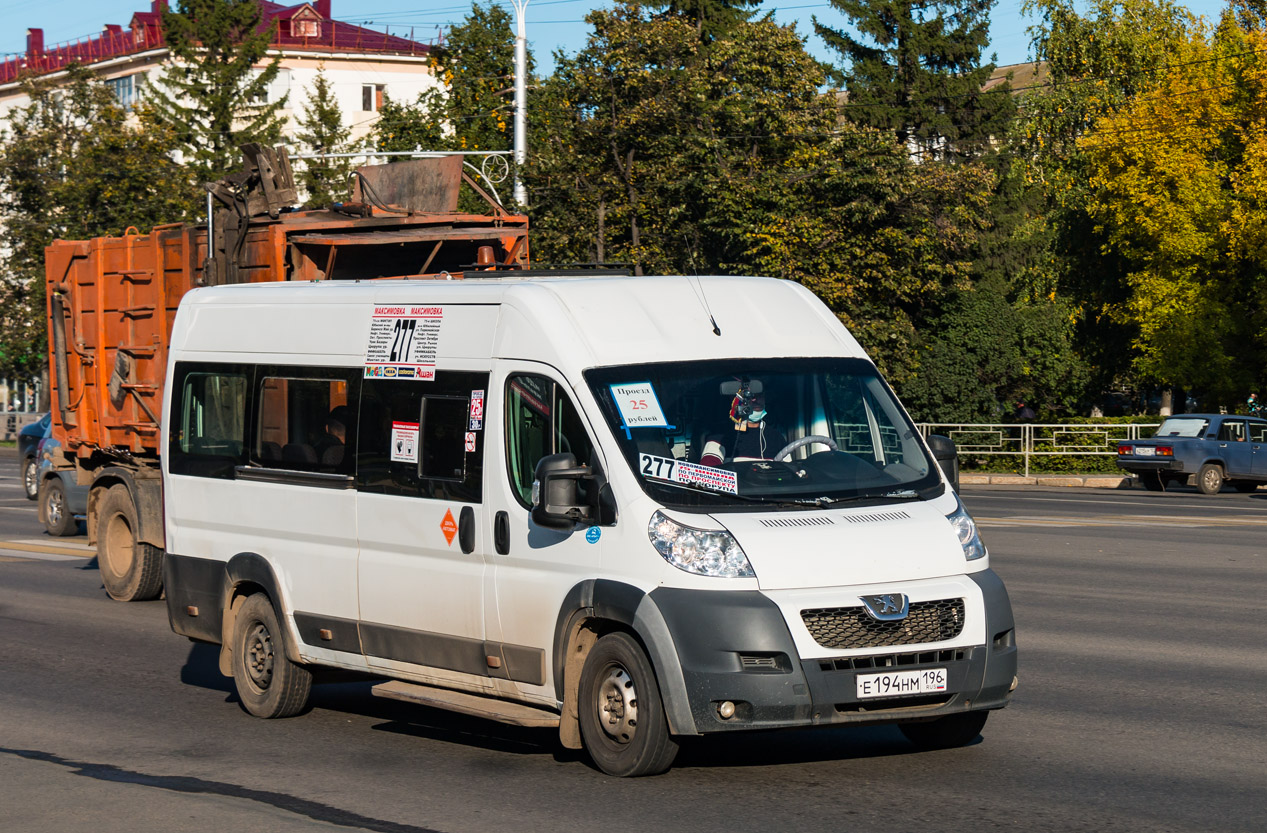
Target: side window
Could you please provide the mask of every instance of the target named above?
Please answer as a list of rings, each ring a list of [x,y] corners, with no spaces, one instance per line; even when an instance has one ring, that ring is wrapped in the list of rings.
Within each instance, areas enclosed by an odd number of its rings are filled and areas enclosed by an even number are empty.
[[[1219,429],[1218,440],[1223,441],[1245,441],[1245,422],[1238,420],[1229,420],[1223,422]]]
[[[546,377],[525,374],[512,376],[506,383],[506,427],[508,475],[513,489],[523,506],[530,506],[532,487],[536,466],[541,458],[556,453],[572,453],[579,465],[592,465],[594,461],[593,446],[580,415],[564,388]]]
[[[356,387],[359,383],[354,371],[342,368],[264,367],[258,370],[255,386],[255,419],[250,454],[250,462],[261,467],[307,472],[352,474],[354,462],[353,455],[348,451],[356,426]]]
[[[1262,443],[1267,442],[1267,423],[1249,422],[1250,439],[1253,443]]]
[[[483,403],[489,374],[441,370],[431,382],[374,378],[363,382],[358,442],[357,489],[364,492],[476,503],[482,502],[482,475],[484,439]]]
[[[168,443],[169,470],[174,474],[233,479],[235,467],[246,462],[246,420],[250,378],[248,370],[244,366],[177,363],[170,418],[171,434]]]

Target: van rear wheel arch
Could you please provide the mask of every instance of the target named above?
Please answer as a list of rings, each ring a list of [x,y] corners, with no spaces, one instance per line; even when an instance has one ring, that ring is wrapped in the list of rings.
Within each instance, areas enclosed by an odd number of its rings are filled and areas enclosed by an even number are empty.
[[[222,674],[232,677],[233,641],[237,616],[245,600],[255,594],[263,594],[272,605],[278,622],[286,658],[294,663],[300,663],[297,641],[288,624],[289,620],[283,605],[279,581],[270,563],[261,555],[250,551],[233,556],[225,565],[225,585],[222,607],[223,612],[219,666]]]

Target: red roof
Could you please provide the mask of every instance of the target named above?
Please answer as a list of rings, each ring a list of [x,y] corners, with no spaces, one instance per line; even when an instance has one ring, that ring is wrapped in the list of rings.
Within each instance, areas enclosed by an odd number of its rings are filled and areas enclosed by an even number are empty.
[[[316,0],[291,6],[259,0],[263,17],[260,28],[266,28],[276,19],[278,26],[271,43],[274,48],[298,51],[370,53],[405,55],[426,55],[431,47],[425,43],[330,19],[330,0]],[[127,28],[109,25],[98,35],[44,49],[42,29],[28,29],[26,54],[0,62],[0,83],[11,82],[23,74],[40,75],[57,71],[72,63],[89,64],[163,47],[165,43],[161,27],[161,9],[166,5],[164,0],[154,0],[151,10],[135,12]],[[309,10],[301,19],[319,22],[318,35],[306,36],[292,34],[291,20],[303,10]]]

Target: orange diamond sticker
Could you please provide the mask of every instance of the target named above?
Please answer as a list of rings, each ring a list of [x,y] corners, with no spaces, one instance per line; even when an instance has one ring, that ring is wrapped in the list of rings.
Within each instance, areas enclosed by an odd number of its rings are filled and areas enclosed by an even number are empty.
[[[441,523],[440,527],[444,535],[449,546],[451,546],[452,542],[458,531],[458,527],[450,510],[446,508],[446,513]]]

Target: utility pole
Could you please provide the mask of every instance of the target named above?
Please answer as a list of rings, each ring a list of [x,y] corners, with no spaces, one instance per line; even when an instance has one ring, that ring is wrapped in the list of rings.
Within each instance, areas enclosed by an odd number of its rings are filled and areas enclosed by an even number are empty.
[[[526,162],[526,40],[525,13],[529,0],[512,0],[516,15],[515,68],[513,129],[514,129],[514,158],[515,167],[512,197],[522,210],[527,207],[527,197],[522,178],[522,170]]]

